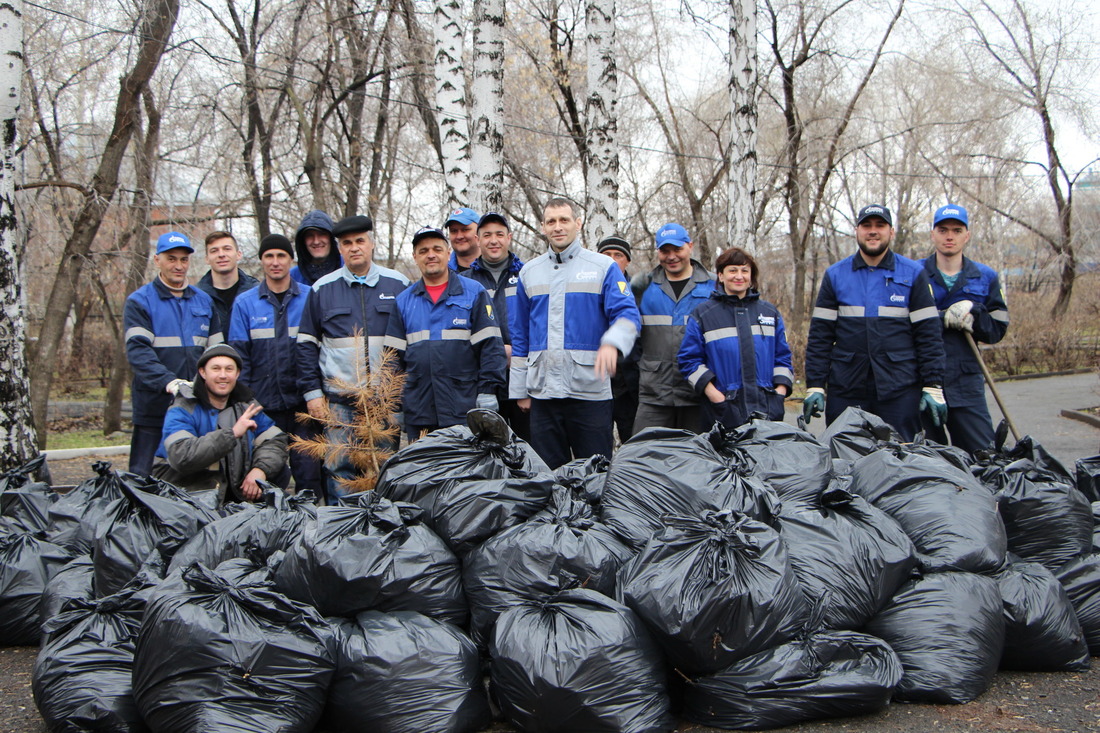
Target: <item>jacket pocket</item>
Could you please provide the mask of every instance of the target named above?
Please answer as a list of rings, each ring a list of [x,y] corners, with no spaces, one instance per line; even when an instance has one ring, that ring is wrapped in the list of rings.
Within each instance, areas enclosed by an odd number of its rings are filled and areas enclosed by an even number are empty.
[[[567,358],[566,366],[571,367],[567,382],[570,388],[580,394],[589,395],[602,395],[608,383],[607,377],[596,377],[595,366],[597,352],[569,350]]]

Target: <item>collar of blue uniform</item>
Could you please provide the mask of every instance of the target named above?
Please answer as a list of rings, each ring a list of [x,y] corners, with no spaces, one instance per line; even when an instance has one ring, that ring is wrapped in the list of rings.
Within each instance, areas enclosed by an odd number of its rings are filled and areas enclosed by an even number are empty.
[[[273,294],[266,281],[266,277],[260,281],[258,287],[259,288],[258,293],[260,297],[267,298]],[[293,278],[289,278],[290,282],[288,290],[292,297],[296,297],[300,292],[300,287],[298,282]]]
[[[750,289],[743,298],[732,295],[725,292],[724,287],[719,286],[711,293],[710,297],[714,299],[735,304],[752,302],[759,299],[760,293],[754,289]]]
[[[173,292],[164,282],[159,274],[153,279],[154,287],[161,298],[169,298],[176,297]],[[188,298],[192,297],[195,291],[194,287],[188,283],[182,290],[179,297]]]
[[[358,276],[352,273],[345,264],[341,269],[341,273],[346,282],[353,284],[357,283],[372,287],[377,285],[381,274],[379,268],[372,263],[370,268],[366,275]]]
[[[885,255],[876,268],[892,270],[896,269],[895,254],[892,249],[888,249]],[[866,262],[862,256],[861,251],[857,250],[852,259],[852,269],[855,270],[870,267]]]
[[[981,273],[974,261],[963,255],[963,264],[959,274],[962,278],[971,279],[980,277]],[[924,260],[924,266],[930,276],[939,272],[935,252]]]
[[[462,276],[451,270],[448,277],[447,284],[444,294],[448,296],[452,295],[461,294],[464,290],[461,280]],[[423,277],[412,284],[413,294],[427,296],[427,290]]]
[[[560,253],[555,251],[552,246],[549,249],[551,259],[560,264],[568,261],[576,257],[583,248],[580,235],[564,250]]]

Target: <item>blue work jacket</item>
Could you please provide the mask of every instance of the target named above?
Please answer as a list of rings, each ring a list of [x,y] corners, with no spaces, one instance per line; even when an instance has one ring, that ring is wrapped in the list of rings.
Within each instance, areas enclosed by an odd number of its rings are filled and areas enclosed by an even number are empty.
[[[232,309],[227,340],[241,356],[243,363],[239,381],[249,387],[257,400],[268,411],[300,410],[303,405],[302,392],[298,377],[296,340],[302,315],[311,287],[292,280],[281,302],[270,290],[266,282],[238,296]]]

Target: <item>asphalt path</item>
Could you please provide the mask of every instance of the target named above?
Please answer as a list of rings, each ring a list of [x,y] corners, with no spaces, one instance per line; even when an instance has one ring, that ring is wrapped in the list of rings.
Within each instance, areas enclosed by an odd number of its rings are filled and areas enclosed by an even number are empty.
[[[940,731],[1017,731],[1031,733],[1081,733],[1100,730],[1100,658],[1094,658],[1092,670],[1082,673],[998,673],[990,690],[973,702],[959,706],[908,704],[893,704],[877,715],[809,723],[780,730],[787,732],[826,731],[877,733]],[[1005,382],[999,386],[1008,410],[1021,432],[1031,435],[1072,471],[1075,459],[1100,453],[1100,429],[1060,416],[1061,410],[1100,406],[1100,379],[1096,373]],[[0,733],[38,733],[46,730],[34,706],[30,690],[31,671],[37,650],[29,648],[0,649]],[[678,731],[704,732],[716,729],[684,723]],[[990,409],[996,421],[1001,413],[990,396]],[[793,422],[797,413],[792,404],[787,419]],[[810,426],[816,433],[823,427],[820,420]],[[500,723],[493,730],[511,730]]]

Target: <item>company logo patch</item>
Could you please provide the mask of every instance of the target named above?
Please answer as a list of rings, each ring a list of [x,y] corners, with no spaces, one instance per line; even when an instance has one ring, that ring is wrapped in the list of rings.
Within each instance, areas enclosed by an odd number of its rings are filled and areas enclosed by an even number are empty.
[[[383,293],[380,293],[378,297],[379,297],[380,300],[394,300],[396,296]]]
[[[599,277],[599,273],[592,271],[581,271],[583,272],[578,272],[575,279],[578,281],[596,281]]]
[[[269,317],[265,315],[253,315],[250,320],[250,323],[255,326],[264,324],[269,321]]]
[[[180,236],[173,236],[168,237],[168,242],[176,242],[186,244],[186,239]]]
[[[897,303],[902,303],[906,302],[906,296],[899,294],[894,294],[890,296],[890,301]]]
[[[764,316],[762,315],[758,317],[758,323],[763,326],[775,326],[775,318],[770,316]]]
[[[621,294],[625,294],[627,285],[624,281],[620,281],[616,284],[618,284]]]
[[[463,327],[467,326],[467,320],[463,318],[455,318],[452,322],[453,326]]]
[[[493,309],[492,304],[486,304],[486,311],[488,316],[492,319],[493,317]]]

